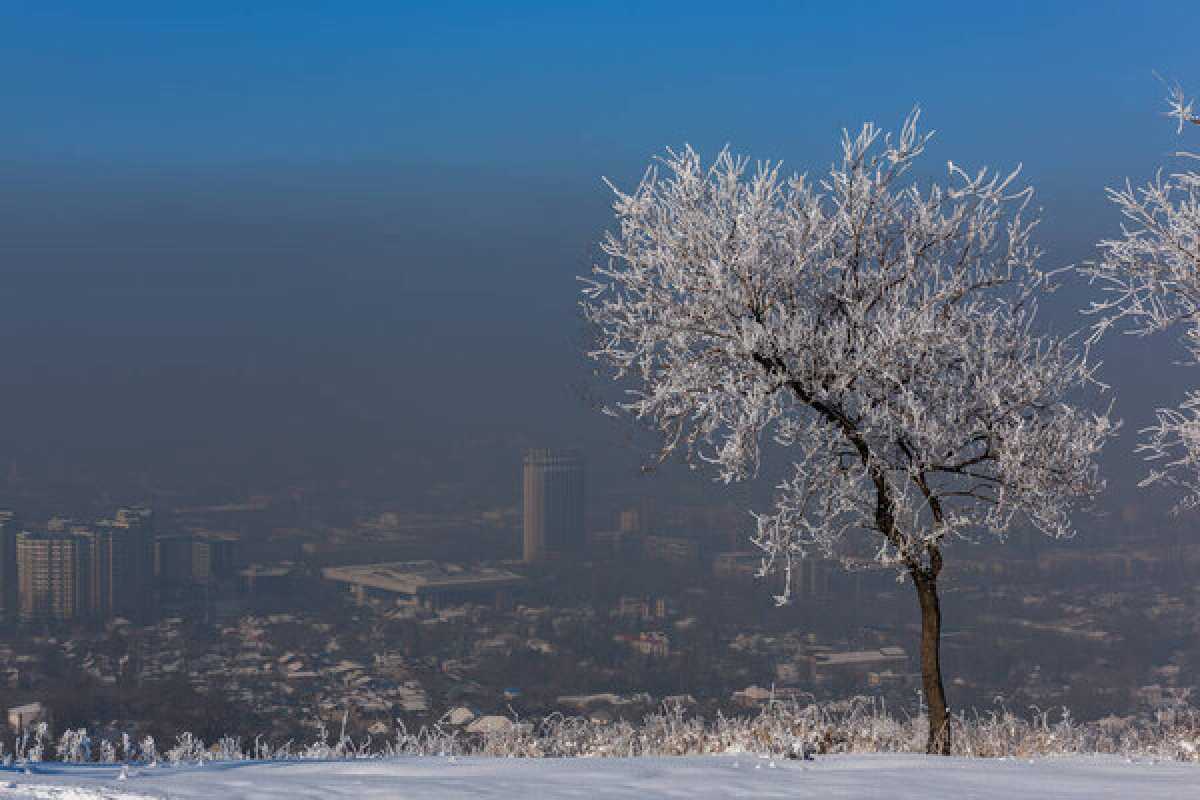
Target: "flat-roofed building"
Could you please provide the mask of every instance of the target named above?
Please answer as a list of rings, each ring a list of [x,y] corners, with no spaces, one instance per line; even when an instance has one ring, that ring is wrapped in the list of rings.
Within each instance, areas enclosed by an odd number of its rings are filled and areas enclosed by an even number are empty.
[[[360,602],[364,602],[370,591],[404,596],[432,604],[442,599],[478,597],[482,595],[491,595],[499,601],[508,591],[526,582],[524,576],[499,567],[484,566],[470,567],[426,561],[414,561],[330,567],[324,568],[321,573],[325,579],[348,584]]]
[[[725,579],[753,579],[757,577],[763,566],[764,559],[762,551],[733,551],[719,553],[714,557],[712,568],[715,577]],[[803,582],[801,575],[797,583]]]
[[[809,657],[812,679],[816,682],[827,680],[837,673],[865,679],[868,674],[879,670],[900,668],[908,664],[908,655],[903,648],[896,646],[886,646],[871,650],[815,653]]]
[[[239,587],[242,591],[251,594],[281,595],[290,592],[294,587],[296,571],[296,565],[288,560],[274,564],[252,564],[237,572]]]
[[[647,536],[642,540],[643,554],[649,560],[663,561],[678,566],[690,567],[700,562],[700,543],[693,538],[665,536]]]

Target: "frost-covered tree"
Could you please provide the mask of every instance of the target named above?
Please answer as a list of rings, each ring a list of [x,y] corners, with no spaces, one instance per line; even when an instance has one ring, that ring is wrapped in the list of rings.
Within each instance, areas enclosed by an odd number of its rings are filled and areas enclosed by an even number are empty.
[[[921,188],[907,174],[930,137],[918,132],[915,111],[894,139],[867,123],[856,136],[843,135],[841,160],[815,185],[802,176],[783,177],[778,164],[749,162],[725,151],[707,168],[693,149],[666,153],[630,194],[614,189],[617,226],[601,243],[607,258],[585,279],[583,310],[596,338],[590,354],[627,391],[609,412],[630,414],[663,434],[661,457],[681,451],[693,466],[710,465],[725,483],[757,475],[763,446],[774,442],[793,464],[770,513],[758,515],[754,540],[765,552],[764,567],[790,574],[794,560],[813,550],[844,559],[858,550],[914,581],[922,614],[921,661],[931,753],[950,752],[949,719],[939,660],[941,614],[937,589],[947,544],[989,535],[1001,537],[1018,521],[1056,538],[1071,535],[1070,509],[1101,489],[1094,458],[1116,426],[1107,414],[1082,410],[1067,399],[1094,382],[1091,364],[1069,340],[1037,332],[1033,324],[1037,296],[1050,287],[1030,238],[1035,223],[1026,217],[1030,191],[1014,189],[1015,177],[949,166],[949,185]]]
[[[155,740],[152,735],[147,735],[142,740],[139,746],[139,752],[141,761],[152,766],[156,766],[159,760],[159,755]],[[127,750],[126,760],[132,760]]]
[[[83,763],[91,760],[91,740],[85,728],[66,730],[61,736],[57,748],[57,754],[60,761],[75,763]]]
[[[1082,268],[1103,290],[1103,299],[1092,302],[1089,312],[1098,316],[1093,339],[1118,323],[1129,324],[1125,331],[1142,336],[1180,326],[1193,363],[1200,363],[1200,173],[1187,169],[1166,175],[1160,170],[1153,180],[1135,189],[1131,182],[1107,192],[1125,219],[1121,237],[1100,242],[1101,259]],[[1178,508],[1189,508],[1200,504],[1200,391],[1191,390],[1177,408],[1160,408],[1156,413],[1156,424],[1141,431],[1147,437],[1137,446],[1152,466],[1141,486],[1157,483],[1174,486],[1183,492]],[[1168,97],[1168,114],[1177,120],[1179,133],[1188,124],[1200,124],[1181,88],[1174,87]],[[1176,154],[1185,159],[1200,158],[1195,154],[1184,152]]]

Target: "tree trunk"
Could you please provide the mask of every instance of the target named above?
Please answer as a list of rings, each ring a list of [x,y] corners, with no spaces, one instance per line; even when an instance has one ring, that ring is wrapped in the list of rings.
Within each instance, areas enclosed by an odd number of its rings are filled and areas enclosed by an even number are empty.
[[[920,604],[922,621],[921,644],[921,664],[923,688],[928,712],[929,731],[926,750],[927,754],[949,755],[951,751],[951,734],[947,706],[940,665],[940,641],[941,615],[935,576],[922,572],[913,576]]]

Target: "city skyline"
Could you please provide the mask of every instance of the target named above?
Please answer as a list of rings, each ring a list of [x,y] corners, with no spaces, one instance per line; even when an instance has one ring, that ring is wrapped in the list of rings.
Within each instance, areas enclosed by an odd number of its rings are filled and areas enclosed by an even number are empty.
[[[766,6],[734,13],[708,3],[681,9],[571,7],[498,9],[470,5],[475,22],[461,29],[445,11],[369,4],[354,21],[266,3],[253,14],[225,3],[171,12],[137,2],[118,10],[21,6],[3,65],[33,79],[12,92],[0,177],[0,234],[6,252],[0,289],[10,301],[0,334],[15,345],[0,384],[18,424],[0,430],[5,469],[26,491],[79,483],[138,502],[146,491],[227,494],[230,488],[353,480],[361,486],[384,470],[413,486],[454,480],[464,471],[481,493],[510,493],[509,470],[486,468],[515,450],[545,444],[586,449],[593,487],[627,487],[647,456],[641,440],[590,410],[603,399],[584,365],[577,278],[594,264],[612,199],[603,177],[629,190],[655,153],[690,142],[709,158],[722,146],[815,174],[833,159],[836,133],[870,118],[890,128],[918,103],[934,130],[930,161],[1022,168],[1044,218],[1036,236],[1051,268],[1095,258],[1095,243],[1121,224],[1103,189],[1149,176],[1185,144],[1161,114],[1166,87],[1200,70],[1187,38],[1188,3],[1160,4],[1161,27],[1117,4],[1029,9],[1016,17],[981,9],[852,12]],[[1174,403],[1189,381],[1170,340],[1112,336],[1097,351],[1128,432],[1152,423],[1156,405]],[[1130,446],[1117,446],[1103,458],[1111,489],[1101,511],[1161,520],[1162,502],[1135,490],[1146,469]],[[1079,328],[1088,287],[1072,283],[1046,302],[1042,316],[1059,332]],[[705,479],[667,466],[646,483],[650,493]],[[697,43],[720,41],[736,55],[736,64],[692,59]],[[450,462],[443,448],[490,439],[496,444]],[[870,80],[876,69],[906,59],[885,88]],[[573,79],[544,67],[570,49]],[[888,26],[907,30],[921,46],[900,49]],[[823,67],[813,54],[832,55],[830,42],[855,42]],[[531,125],[532,113],[552,107],[555,126]],[[707,114],[709,97],[726,97],[730,113]],[[935,69],[970,52],[969,69]],[[746,29],[745,38],[727,41],[730,19]],[[345,115],[308,116],[314,107],[344,109]],[[626,29],[658,37],[648,49]],[[589,30],[622,44],[598,47]],[[499,387],[480,402],[479,385]]]

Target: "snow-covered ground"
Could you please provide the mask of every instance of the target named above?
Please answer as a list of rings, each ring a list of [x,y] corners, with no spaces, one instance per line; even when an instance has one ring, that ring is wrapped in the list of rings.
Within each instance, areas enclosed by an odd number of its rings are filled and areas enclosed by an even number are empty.
[[[297,800],[337,798],[360,800],[415,798],[531,798],[539,800],[566,798],[789,798],[885,798],[889,800],[997,800],[1015,798],[1072,800],[1200,798],[1200,765],[1126,760],[1111,756],[1053,758],[1036,760],[939,758],[914,755],[863,755],[823,756],[812,762],[774,760],[746,754],[673,758],[515,759],[410,757],[336,762],[231,762],[177,767],[129,768],[123,780],[120,767],[41,764],[30,775],[19,769],[0,771],[0,800],[144,800],[151,797],[178,800]]]

